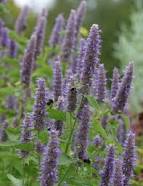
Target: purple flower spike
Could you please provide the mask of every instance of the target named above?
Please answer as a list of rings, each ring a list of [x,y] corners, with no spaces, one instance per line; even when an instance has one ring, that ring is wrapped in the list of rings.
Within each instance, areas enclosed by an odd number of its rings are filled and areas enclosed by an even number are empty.
[[[113,177],[114,162],[114,154],[115,154],[113,146],[110,146],[107,157],[105,163],[104,169],[101,176],[101,182],[100,186],[109,186],[111,181],[112,175]]]
[[[88,159],[86,151],[87,150],[88,142],[89,126],[90,117],[90,113],[88,104],[84,104],[83,108],[82,108],[79,122],[80,122],[79,128],[76,136],[75,147],[75,153],[79,159],[86,160]]]
[[[104,66],[103,64],[100,64],[98,68],[98,72],[96,73],[98,73],[97,77],[98,75],[97,80],[97,90],[96,94],[97,100],[102,101],[104,101],[106,96],[106,83],[107,79],[106,81],[106,75],[105,71]]]
[[[131,85],[133,77],[133,65],[131,62],[126,68],[126,70],[123,78],[121,82],[115,97],[113,100],[113,104],[112,105],[113,111],[117,112],[118,111],[124,111],[124,108],[127,102],[129,95],[131,87]]]
[[[29,143],[32,139],[32,131],[33,127],[32,122],[32,116],[29,114],[27,114],[24,119],[22,125],[20,140],[21,143],[24,144]],[[26,156],[30,153],[27,151],[23,150],[20,152],[20,156],[23,158],[28,157]]]
[[[71,77],[71,79],[68,85],[66,86],[68,86],[67,89],[68,89],[67,92],[67,111],[72,112],[74,112],[76,108],[77,100],[77,90],[75,86],[74,79],[74,77]]]
[[[111,92],[111,100],[115,97],[118,90],[119,84],[120,76],[119,72],[117,68],[114,68],[113,73],[112,81]]]
[[[2,35],[2,31],[4,26],[4,22],[0,19],[0,38]]]
[[[85,39],[81,39],[80,42],[80,50],[79,55],[77,61],[78,59],[77,64],[76,71],[79,76],[79,79],[82,71],[84,60],[83,62],[84,59],[86,47],[86,40]]]
[[[40,16],[42,17],[39,17],[35,32],[36,38],[37,38],[36,41],[36,45],[35,60],[37,57],[37,55],[38,57],[43,50],[45,36],[46,26],[47,21],[45,16]]]
[[[124,178],[122,168],[122,161],[120,159],[116,159],[118,160],[115,160],[114,170],[113,179],[113,186],[123,186],[123,180]]]
[[[27,49],[25,51],[21,65],[21,80],[22,84],[26,86],[27,87],[29,87],[31,80],[31,78],[32,68],[35,61],[34,57],[35,53],[36,39],[35,35],[32,35],[30,41],[28,43]]]
[[[56,131],[52,130],[50,133],[51,138],[47,147],[45,147],[45,152],[44,150],[43,158],[41,163],[40,180],[40,186],[54,186],[56,184],[57,180],[57,171],[58,165],[57,165],[60,153],[59,144],[58,135]]]
[[[83,2],[82,0],[76,12],[76,33],[75,34],[77,39],[79,32],[81,24],[82,25],[86,12],[86,8],[87,4],[86,1],[83,0]]]
[[[15,58],[17,54],[17,50],[18,48],[16,42],[12,40],[10,40],[9,45],[9,55],[14,58]]]
[[[91,79],[95,68],[98,63],[99,63],[100,47],[101,40],[100,37],[100,32],[99,26],[94,24],[91,28],[90,31],[89,35],[86,42],[86,48],[84,60],[83,69],[81,77],[82,85],[83,85],[83,89],[86,95],[89,91],[89,87],[91,83]]]
[[[70,15],[68,19],[66,28],[65,35],[63,40],[62,49],[62,60],[65,62],[69,62],[69,61],[71,57],[71,53],[72,53],[75,41],[75,10],[71,10]]]
[[[8,128],[8,123],[5,119],[4,117],[1,122],[0,131],[0,142],[3,142],[7,141],[8,137],[6,132],[7,126]]]
[[[20,34],[26,29],[27,25],[27,20],[29,12],[29,10],[28,6],[24,6],[24,7],[21,11],[19,16],[18,17],[16,21],[15,28],[16,32],[19,34]]]
[[[98,135],[96,135],[94,140],[93,143],[96,147],[100,147],[101,146],[103,142],[101,137]]]
[[[64,18],[62,14],[60,14],[56,19],[56,21],[52,32],[51,36],[49,40],[49,44],[51,47],[55,47],[55,46],[60,44],[62,39],[61,32],[63,31],[64,25]]]
[[[59,57],[58,57],[55,62],[53,70],[54,74],[53,72],[53,86],[54,100],[57,101],[58,101],[58,99],[62,94],[62,73],[60,61]]]
[[[46,106],[46,89],[45,80],[43,79],[38,79],[37,84],[37,88],[35,98],[35,102],[33,110],[33,118],[34,128],[39,131],[43,130],[45,126],[45,122]]]
[[[1,44],[3,47],[7,47],[9,44],[8,30],[8,29],[4,27],[2,30],[1,40]]]
[[[129,185],[129,181],[132,176],[134,167],[135,165],[136,158],[135,145],[135,134],[130,131],[127,136],[127,140],[126,138],[124,149],[125,148],[123,155],[123,168],[122,166],[124,177],[125,175],[123,182],[123,186],[127,186]]]

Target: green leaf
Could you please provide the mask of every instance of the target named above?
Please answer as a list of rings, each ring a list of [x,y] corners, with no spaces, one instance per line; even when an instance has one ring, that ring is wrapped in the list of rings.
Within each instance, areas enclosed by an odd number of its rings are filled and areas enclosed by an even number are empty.
[[[73,163],[73,160],[65,154],[62,154],[60,157],[59,165],[69,165]]]
[[[8,179],[10,180],[13,186],[22,186],[22,180],[19,179],[14,177],[13,175],[9,174],[7,174]]]
[[[24,144],[18,144],[14,146],[17,148],[23,150],[29,151],[33,150],[34,146],[33,143],[26,143]]]
[[[60,111],[56,109],[48,109],[48,116],[49,118],[61,121],[65,121],[65,119],[66,121],[65,112]]]
[[[86,96],[88,100],[90,105],[94,108],[99,109],[99,105],[98,102],[94,97],[90,96]]]

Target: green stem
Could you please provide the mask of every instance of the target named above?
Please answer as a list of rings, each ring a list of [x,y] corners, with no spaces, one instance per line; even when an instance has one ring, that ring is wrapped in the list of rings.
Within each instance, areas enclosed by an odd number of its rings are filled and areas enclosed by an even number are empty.
[[[76,123],[76,118],[73,125],[74,126],[72,126],[70,134],[67,142],[65,150],[65,155],[67,153],[70,145],[71,141],[74,131]],[[70,112],[70,127],[72,122],[71,121],[72,116]]]

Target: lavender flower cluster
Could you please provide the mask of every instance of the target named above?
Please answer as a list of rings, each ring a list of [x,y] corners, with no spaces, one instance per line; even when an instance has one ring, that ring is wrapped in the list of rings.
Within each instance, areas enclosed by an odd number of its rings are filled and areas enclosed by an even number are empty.
[[[120,113],[124,113],[127,104],[133,77],[133,64],[129,63],[122,78],[117,68],[114,69],[112,81],[111,90],[107,90],[108,80],[104,64],[100,63],[101,47],[101,30],[97,24],[92,25],[87,38],[82,38],[80,32],[80,28],[84,20],[86,9],[86,1],[82,0],[77,10],[71,10],[67,23],[61,13],[57,18],[53,30],[49,39],[49,47],[54,48],[58,46],[60,49],[59,55],[55,54],[52,59],[53,77],[53,84],[46,88],[47,78],[39,78],[37,81],[37,88],[35,94],[32,114],[25,114],[22,125],[20,141],[22,144],[29,143],[33,140],[36,140],[36,150],[42,157],[40,164],[40,186],[53,186],[57,184],[58,178],[58,164],[60,153],[60,141],[66,127],[65,120],[61,119],[47,119],[48,115],[48,110],[55,109],[69,115],[70,119],[69,131],[71,129],[66,149],[70,149],[70,153],[66,150],[67,155],[72,155],[79,161],[91,164],[90,157],[88,154],[88,148],[90,144],[90,128],[94,113],[89,104],[88,97],[92,95],[99,103],[108,103],[111,108],[111,114],[115,119]],[[113,144],[109,146],[108,152],[101,175],[101,179],[100,186],[128,186],[132,177],[136,159],[135,152],[135,136],[131,131],[126,135],[126,128],[121,117],[117,118],[119,125],[117,137],[119,142],[124,148],[124,152],[120,156],[116,157],[116,150]],[[47,13],[44,9],[37,19],[37,23],[35,28],[28,43],[21,62],[21,81],[22,87],[30,89],[32,82],[32,74],[38,67],[38,56],[42,56],[45,40],[47,17]],[[9,47],[9,53],[11,57],[16,57],[16,43],[9,39],[7,30],[2,21],[0,23],[0,42],[3,47]],[[26,27],[28,13],[29,11],[28,7],[24,7],[17,20],[15,28],[17,33],[21,34]],[[105,145],[104,140],[99,134],[95,136],[93,145],[96,149]],[[48,133],[49,129],[49,142],[45,145],[39,140],[39,136],[44,130]],[[0,141],[5,141],[7,125],[3,122],[3,124],[0,128]],[[20,154],[22,158],[26,158],[30,153],[25,150],[21,150]],[[107,124],[110,118],[106,117],[106,125],[101,129],[106,130]],[[27,99],[23,104],[27,105]],[[33,131],[36,133],[33,137]],[[73,119],[75,124],[72,125]],[[46,111],[46,104],[48,108]]]
[[[8,28],[7,28],[2,20],[0,20],[0,48],[1,46],[0,55],[1,57],[6,56],[8,56],[14,58],[17,56],[18,46],[18,44],[13,40],[9,37],[9,32]]]

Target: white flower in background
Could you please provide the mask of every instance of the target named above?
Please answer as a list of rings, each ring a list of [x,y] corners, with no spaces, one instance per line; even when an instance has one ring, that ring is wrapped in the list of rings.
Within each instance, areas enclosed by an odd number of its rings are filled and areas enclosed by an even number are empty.
[[[37,12],[40,12],[43,8],[47,7],[49,9],[53,7],[56,1],[57,0],[14,0],[17,5],[21,7],[25,6],[26,5],[30,7],[32,9]]]

